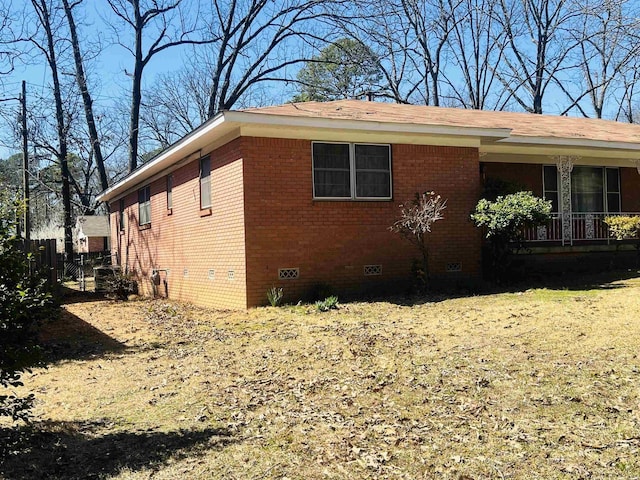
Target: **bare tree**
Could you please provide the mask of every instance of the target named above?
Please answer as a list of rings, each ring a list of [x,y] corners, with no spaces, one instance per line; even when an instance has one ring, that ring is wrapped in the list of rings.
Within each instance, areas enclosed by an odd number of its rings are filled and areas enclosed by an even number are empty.
[[[68,118],[63,105],[58,58],[60,43],[54,34],[60,27],[61,20],[53,9],[49,0],[30,0],[38,21],[38,25],[42,30],[43,39],[37,32],[31,38],[32,43],[43,55],[46,60],[51,76],[53,98],[54,96],[57,147],[48,146],[55,156],[61,168],[61,179],[62,185],[61,190],[63,202],[64,246],[65,255],[70,259],[73,254],[70,181],[71,181],[68,163]]]
[[[575,27],[571,30],[578,47],[575,51],[576,62],[580,67],[576,69],[574,85],[581,85],[581,90],[572,91],[565,87],[562,82],[557,82],[571,102],[564,110],[563,114],[576,107],[584,116],[589,116],[581,104],[586,97],[597,118],[602,118],[607,101],[616,100],[611,91],[618,85],[623,84],[623,73],[632,68],[632,62],[639,53],[637,39],[632,36],[638,25],[637,17],[632,10],[632,3],[627,0],[580,0],[580,16],[576,18]]]
[[[209,71],[204,65],[194,62],[186,68],[170,73],[159,75],[147,94],[141,110],[141,125],[143,134],[150,136],[151,141],[164,148],[188,133],[207,120],[208,107],[210,90]]]
[[[455,68],[448,68],[442,75],[450,89],[455,102],[467,108],[475,109],[496,108],[500,100],[500,95],[495,92],[495,83],[499,83],[495,74],[496,66],[501,63],[505,45],[505,30],[496,28],[497,0],[465,0],[461,3],[451,0],[447,0],[452,17],[452,32],[449,38],[449,52]]]
[[[555,85],[559,73],[571,67],[567,63],[568,56],[577,45],[567,33],[569,23],[579,14],[573,8],[569,0],[499,0],[499,10],[495,17],[504,33],[507,46],[504,53],[500,68],[495,72],[506,91],[507,95],[500,108],[506,107],[512,99],[525,111],[538,114],[543,113],[543,101],[549,85]]]
[[[131,91],[129,145],[129,171],[136,169],[138,164],[138,152],[140,113],[142,98],[142,80],[144,70],[152,59],[159,53],[171,48],[183,45],[201,45],[214,41],[209,37],[203,36],[199,24],[201,15],[198,9],[199,3],[189,2],[185,0],[107,0],[111,9],[121,23],[132,30],[134,38],[133,45],[121,42],[119,43],[130,52],[134,58],[134,66],[131,75],[132,86]],[[145,40],[150,40],[150,46],[145,49],[144,44]]]
[[[461,18],[453,13],[462,5],[463,0],[398,0],[405,20],[411,28],[415,43],[412,59],[415,63],[417,71],[422,72],[422,90],[424,103],[439,106],[442,100],[441,93],[442,73],[449,36],[452,32]]]
[[[99,177],[102,190],[106,190],[109,184],[103,157],[100,139],[98,133],[93,108],[93,101],[88,88],[84,65],[83,58],[80,48],[76,25],[73,13],[73,9],[82,3],[84,0],[77,0],[72,3],[67,0],[62,0],[64,10],[70,35],[70,38],[74,61],[76,76],[76,81],[82,97],[85,115],[91,146],[92,154],[90,158],[95,158],[95,163]]]
[[[211,36],[218,39],[199,60],[209,67],[211,83],[207,115],[211,117],[221,110],[230,109],[247,93],[258,86],[276,82],[288,82],[294,80],[294,75],[287,72],[289,68],[294,68],[310,59],[317,43],[324,45],[324,40],[317,30],[325,19],[333,15],[332,8],[343,0],[213,0],[214,14],[210,25]]]
[[[379,60],[379,68],[383,78],[375,96],[389,99],[397,103],[411,103],[415,100],[423,102],[424,95],[418,94],[424,77],[413,58],[415,49],[415,38],[412,27],[405,20],[405,14],[403,8],[396,2],[389,2],[385,0],[363,0],[348,6],[345,10],[334,16],[331,20],[340,31],[340,35],[356,40],[367,46],[375,53]]]

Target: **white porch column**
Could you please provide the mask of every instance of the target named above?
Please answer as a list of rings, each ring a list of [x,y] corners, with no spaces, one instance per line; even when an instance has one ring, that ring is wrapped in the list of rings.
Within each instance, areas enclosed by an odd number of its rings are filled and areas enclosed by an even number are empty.
[[[559,175],[560,203],[560,210],[562,217],[562,244],[572,244],[572,230],[571,179],[571,174],[574,164],[578,157],[572,156],[556,156],[554,157]]]

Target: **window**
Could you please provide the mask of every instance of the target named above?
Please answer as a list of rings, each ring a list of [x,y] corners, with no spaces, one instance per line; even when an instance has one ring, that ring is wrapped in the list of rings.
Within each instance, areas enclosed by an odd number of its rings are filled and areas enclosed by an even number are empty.
[[[390,145],[334,143],[326,143],[314,142],[312,145],[314,198],[351,199],[391,199],[391,158]]]
[[[172,198],[173,178],[173,174],[172,176],[171,174],[167,176],[167,184],[166,188],[167,196],[167,208],[168,210],[172,210],[173,206]]]
[[[580,213],[620,212],[620,191],[619,168],[613,168],[586,166],[574,166],[571,175],[571,208],[573,212]],[[552,201],[552,212],[559,212],[559,197],[560,187],[558,183],[557,167],[551,165],[544,165],[543,184],[544,198]]]
[[[607,199],[606,212],[621,212],[620,187],[619,172],[619,168],[606,168],[606,188],[607,194],[606,201]]]
[[[148,185],[138,191],[139,220],[139,225],[147,225],[151,223],[151,216],[150,193],[150,186]]]
[[[122,198],[119,202],[119,227],[120,231],[124,231],[125,229],[125,202]]]
[[[571,177],[572,211],[581,213],[586,212],[604,212],[604,198],[603,169],[600,167],[577,166],[573,168]]]
[[[208,156],[200,159],[200,205],[201,209],[210,208],[211,206],[211,176],[210,157]]]
[[[555,165],[545,165],[543,168],[543,197],[547,200],[551,201],[552,205],[552,212],[557,213],[559,212],[559,193],[557,169]]]

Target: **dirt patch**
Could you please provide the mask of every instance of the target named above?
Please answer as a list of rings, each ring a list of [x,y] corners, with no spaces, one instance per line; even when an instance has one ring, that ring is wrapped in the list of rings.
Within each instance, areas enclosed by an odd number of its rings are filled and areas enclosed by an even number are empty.
[[[254,309],[247,312],[214,311],[162,301],[111,302],[95,299],[67,304],[63,318],[48,332],[50,367],[35,371],[26,383],[38,398],[34,427],[0,431],[12,446],[12,455],[5,459],[0,470],[6,478],[204,478],[632,478],[640,476],[640,321],[640,279],[633,278],[580,289],[533,289],[511,293],[452,299],[422,299],[420,303],[400,302],[352,303],[322,314],[310,306]]]

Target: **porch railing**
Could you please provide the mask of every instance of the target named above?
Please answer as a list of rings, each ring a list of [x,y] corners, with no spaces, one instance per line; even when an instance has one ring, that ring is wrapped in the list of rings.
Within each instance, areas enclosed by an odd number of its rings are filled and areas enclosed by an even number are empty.
[[[604,220],[607,216],[640,216],[638,212],[609,213],[599,212],[591,212],[587,213],[573,213],[569,214],[571,218],[572,238],[570,243],[586,241],[606,241],[608,244],[612,240],[609,234],[608,228]],[[563,242],[562,224],[563,214],[554,214],[549,222],[543,226],[526,228],[523,233],[525,241],[530,242]]]

